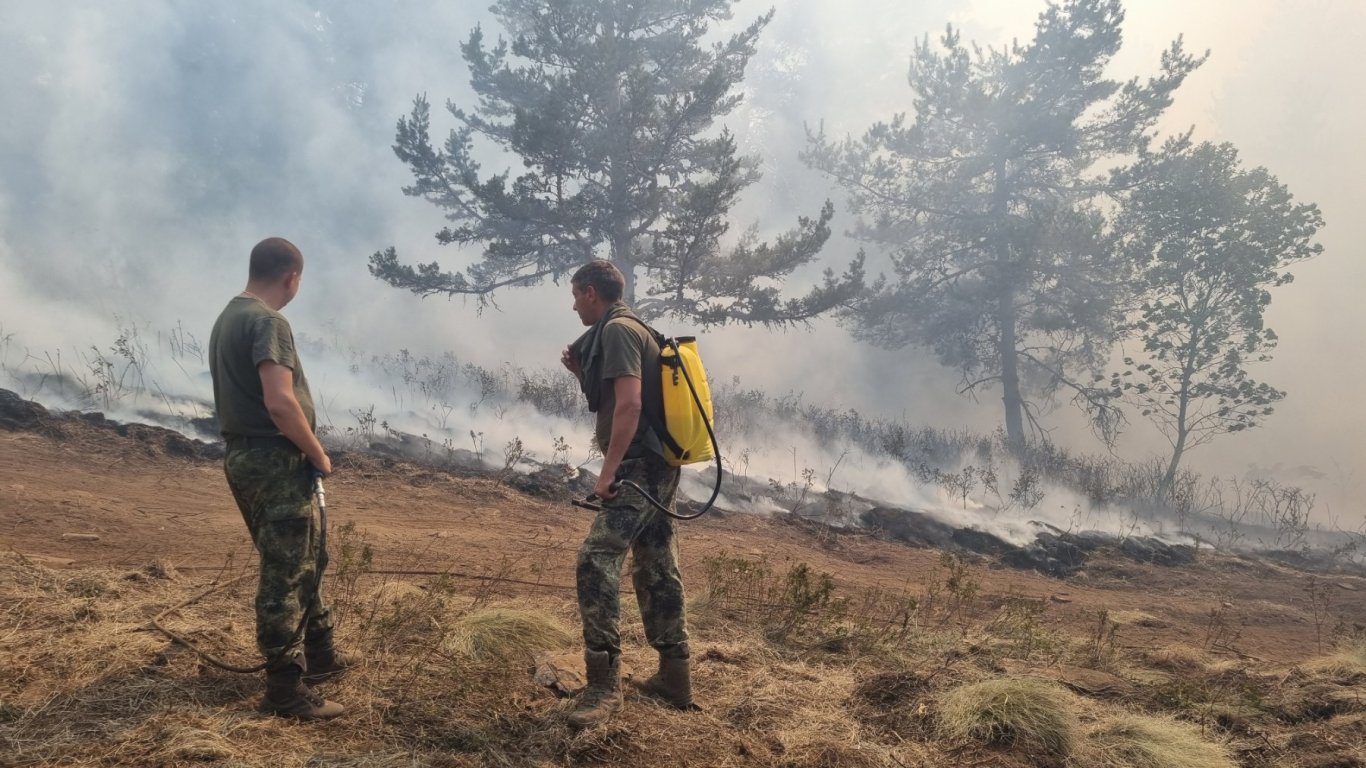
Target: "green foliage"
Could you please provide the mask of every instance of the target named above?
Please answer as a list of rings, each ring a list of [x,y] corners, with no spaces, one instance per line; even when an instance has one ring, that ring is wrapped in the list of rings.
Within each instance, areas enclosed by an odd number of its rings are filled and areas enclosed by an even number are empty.
[[[358,592],[357,587],[360,577],[373,566],[374,551],[365,532],[357,528],[354,521],[347,521],[334,528],[329,539],[330,571],[327,576],[328,590],[336,594],[333,609],[338,624],[344,623],[351,608],[356,602]]]
[[[418,294],[474,294],[484,303],[495,290],[557,279],[592,257],[608,257],[627,275],[626,298],[644,318],[672,315],[704,323],[736,322],[781,325],[808,319],[850,299],[862,285],[861,258],[839,278],[831,271],[803,297],[784,300],[775,284],[814,260],[830,234],[831,204],[769,243],[759,243],[751,230],[728,242],[729,214],[742,191],[758,179],[757,158],[739,156],[731,133],[715,124],[739,104],[738,87],[772,11],[719,42],[707,39],[712,26],[730,19],[735,0],[695,0],[681,5],[671,0],[498,0],[490,10],[511,36],[490,46],[478,27],[461,47],[479,103],[473,109],[447,104],[458,125],[442,145],[432,145],[430,107],[425,96],[416,97],[411,114],[399,120],[394,151],[413,173],[414,183],[403,190],[443,208],[451,224],[436,234],[440,244],[483,246],[482,260],[462,272],[445,271],[438,263],[404,265],[393,247],[372,255],[369,268],[375,277]],[[520,159],[523,171],[485,174],[474,151],[476,138]],[[648,290],[636,292],[636,280],[649,279]]]
[[[1102,668],[1109,666],[1110,662],[1114,659],[1118,632],[1120,625],[1111,619],[1109,611],[1102,608],[1097,614],[1097,621],[1090,636],[1088,646],[1088,661],[1093,667]]]
[[[1144,357],[1125,357],[1126,371],[1113,373],[1109,384],[1113,396],[1126,398],[1160,429],[1174,447],[1162,486],[1169,491],[1184,452],[1226,433],[1243,431],[1259,425],[1285,393],[1249,377],[1247,366],[1268,360],[1278,338],[1264,323],[1264,313],[1271,300],[1270,289],[1293,281],[1288,266],[1321,253],[1321,246],[1311,241],[1324,222],[1316,206],[1298,202],[1265,168],[1244,169],[1232,145],[1203,143],[1193,148],[1172,142],[1152,162],[1152,172],[1126,196],[1121,226],[1128,234],[1126,248],[1139,266],[1137,311],[1123,329],[1142,340]]]
[[[1118,0],[1070,0],[1049,6],[1039,16],[1032,42],[995,49],[966,44],[951,26],[937,44],[918,42],[911,58],[911,83],[916,95],[911,119],[902,114],[871,127],[861,138],[834,142],[815,134],[803,159],[844,185],[859,222],[853,234],[888,251],[893,276],[880,278],[846,313],[859,337],[887,348],[922,344],[963,375],[962,393],[996,385],[1003,387],[1007,435],[1013,450],[1024,447],[1024,417],[1033,418],[1037,410],[1025,396],[1033,392],[1047,402],[1060,390],[1070,391],[1107,436],[1113,435],[1119,416],[1100,388],[1074,374],[1102,366],[1113,337],[1112,318],[1130,272],[1113,245],[1100,198],[1133,181],[1124,160],[1146,153],[1154,126],[1187,75],[1204,60],[1187,54],[1178,39],[1162,56],[1160,73],[1147,80],[1113,81],[1102,74],[1120,46],[1123,13]],[[1120,170],[1102,174],[1093,169],[1118,166]]]
[[[956,620],[966,629],[968,614],[974,607],[981,590],[980,582],[964,558],[948,551],[940,553],[939,564],[942,569],[942,581],[933,578],[926,583],[922,610],[928,615],[939,614],[941,625]]]
[[[1045,625],[1043,619],[1049,607],[1046,601],[1013,594],[1006,598],[997,615],[983,629],[984,633],[1007,644],[1000,649],[1011,658],[1029,659],[1038,653],[1056,652],[1060,639]]]
[[[502,485],[509,479],[516,470],[516,466],[529,455],[520,437],[515,437],[504,446],[503,453],[503,465],[497,474],[494,485]]]
[[[847,611],[847,599],[836,596],[833,577],[829,573],[813,571],[806,563],[793,564],[786,573],[776,573],[766,559],[753,560],[723,552],[703,558],[703,596],[699,602],[705,611],[719,613],[728,618],[746,618],[759,624],[768,638],[776,642],[787,642],[799,638],[820,639],[847,632],[840,624]]]

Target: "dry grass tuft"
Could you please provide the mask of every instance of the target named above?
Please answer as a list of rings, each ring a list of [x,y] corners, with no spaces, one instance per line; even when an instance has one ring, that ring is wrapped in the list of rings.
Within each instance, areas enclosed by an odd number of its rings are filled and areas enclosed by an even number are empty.
[[[1032,678],[1005,678],[964,685],[950,690],[938,696],[937,717],[940,729],[945,736],[957,742],[1037,750],[1056,756],[1065,756],[1071,753],[1077,742],[1077,721],[1075,696],[1057,684]]]
[[[1168,626],[1169,622],[1160,619],[1147,612],[1135,610],[1123,610],[1110,613],[1108,618],[1115,624],[1121,626],[1131,626],[1151,628],[1160,628]]]
[[[394,608],[403,604],[427,599],[427,593],[418,586],[410,582],[402,581],[388,581],[380,584],[369,591],[369,602],[375,606],[385,608]]]
[[[145,567],[141,573],[153,578],[175,581],[181,578],[180,573],[170,561],[165,559],[158,559],[157,561]]]
[[[1130,714],[1122,714],[1101,723],[1088,733],[1082,752],[1084,756],[1074,762],[1078,767],[1091,768],[1236,768],[1236,763],[1229,758],[1223,747],[1204,740],[1196,727],[1172,719]]]
[[[556,619],[541,612],[506,606],[492,606],[476,610],[461,617],[451,629],[445,640],[445,649],[476,661],[509,661],[531,657],[539,651],[564,649],[574,642],[574,636]]]
[[[0,581],[14,591],[45,592],[55,591],[60,582],[55,572],[16,552],[0,552]]]
[[[158,735],[158,740],[162,745],[156,756],[166,760],[173,760],[197,762],[211,762],[236,759],[241,753],[222,735],[201,729],[188,727],[180,728],[170,727]]]
[[[1181,675],[1194,673],[1203,675],[1215,661],[1208,654],[1201,650],[1186,646],[1176,645],[1169,645],[1162,648],[1146,653],[1144,659],[1150,666],[1163,671]]]
[[[1306,671],[1327,677],[1334,682],[1345,685],[1351,685],[1366,682],[1366,643],[1357,643],[1339,649],[1328,655],[1310,660],[1303,665]]]

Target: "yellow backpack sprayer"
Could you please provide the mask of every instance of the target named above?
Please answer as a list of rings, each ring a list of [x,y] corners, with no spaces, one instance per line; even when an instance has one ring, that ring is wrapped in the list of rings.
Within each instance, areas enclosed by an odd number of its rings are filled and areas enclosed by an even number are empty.
[[[707,377],[698,351],[695,336],[667,338],[632,314],[627,316],[639,322],[660,346],[658,385],[654,380],[654,372],[647,371],[642,378],[642,386],[657,391],[663,414],[646,406],[643,415],[663,446],[664,460],[671,466],[681,466],[715,459],[716,479],[711,496],[699,511],[689,514],[680,514],[670,509],[637,484],[628,480],[617,481],[639,492],[653,507],[675,519],[688,520],[697,518],[709,511],[718,496],[723,476],[722,458],[712,425],[713,409]],[[595,495],[585,499],[572,501],[577,506],[597,510],[602,509]]]

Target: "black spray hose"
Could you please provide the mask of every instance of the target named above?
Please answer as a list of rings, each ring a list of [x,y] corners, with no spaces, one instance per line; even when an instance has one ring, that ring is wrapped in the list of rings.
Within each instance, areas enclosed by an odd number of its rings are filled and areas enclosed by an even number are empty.
[[[720,449],[711,423],[707,416],[695,386],[685,366],[681,364],[681,354],[676,341],[670,340],[669,344],[680,363],[678,367],[682,372],[706,428],[714,450],[716,469],[716,480],[711,497],[699,511],[691,514],[680,514],[670,509],[638,484],[629,480],[617,480],[611,487],[615,489],[625,485],[640,493],[650,505],[672,518],[679,520],[691,520],[700,517],[711,509],[719,493],[723,477],[723,465]],[[574,505],[597,511],[602,511],[596,495],[590,495],[587,499],[571,501]]]

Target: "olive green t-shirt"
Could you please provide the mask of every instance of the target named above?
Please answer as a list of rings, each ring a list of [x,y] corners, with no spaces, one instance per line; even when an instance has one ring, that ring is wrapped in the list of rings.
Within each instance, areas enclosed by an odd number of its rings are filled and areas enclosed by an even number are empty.
[[[220,430],[224,435],[251,436],[275,436],[281,434],[266,409],[258,367],[263,361],[271,361],[293,370],[293,390],[311,429],[316,429],[314,406],[289,323],[284,316],[254,297],[238,296],[231,299],[214,324],[209,341],[209,363]]]
[[[611,380],[623,376],[630,376],[641,380],[645,365],[659,366],[659,346],[639,323],[629,318],[619,318],[610,321],[603,327],[601,376],[603,380],[601,403],[596,415],[595,437],[600,449],[606,454],[611,438],[615,396]],[[632,444],[643,444],[650,429],[643,412]]]

